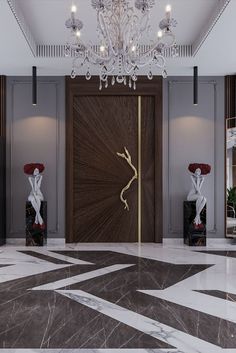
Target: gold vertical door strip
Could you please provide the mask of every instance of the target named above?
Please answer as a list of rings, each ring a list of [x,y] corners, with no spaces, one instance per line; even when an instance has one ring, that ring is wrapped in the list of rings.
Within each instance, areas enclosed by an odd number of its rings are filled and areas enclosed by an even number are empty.
[[[141,208],[142,204],[142,196],[141,192],[142,184],[142,177],[141,173],[142,167],[141,163],[142,163],[141,157],[142,149],[142,138],[141,134],[142,128],[141,130],[142,118],[142,111],[141,113],[142,105],[141,96],[138,96],[138,243],[140,244],[142,240],[142,212]]]

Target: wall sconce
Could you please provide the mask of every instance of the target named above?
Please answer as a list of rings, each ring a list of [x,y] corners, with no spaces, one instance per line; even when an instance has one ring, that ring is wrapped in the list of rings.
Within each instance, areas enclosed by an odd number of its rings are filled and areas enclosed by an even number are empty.
[[[34,106],[37,105],[37,70],[36,66],[33,66],[32,69],[32,103]]]
[[[198,105],[198,66],[194,66],[193,71],[193,103],[194,105]]]

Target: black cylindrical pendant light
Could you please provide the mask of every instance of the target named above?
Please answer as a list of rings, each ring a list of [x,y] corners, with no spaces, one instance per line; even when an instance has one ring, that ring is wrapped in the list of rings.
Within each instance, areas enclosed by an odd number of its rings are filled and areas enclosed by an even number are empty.
[[[33,105],[37,105],[37,70],[36,66],[33,66],[32,69],[32,103]]]
[[[194,68],[193,72],[194,70],[193,74],[194,72],[193,79],[193,104],[196,105],[198,104],[198,67],[196,66],[194,66]]]

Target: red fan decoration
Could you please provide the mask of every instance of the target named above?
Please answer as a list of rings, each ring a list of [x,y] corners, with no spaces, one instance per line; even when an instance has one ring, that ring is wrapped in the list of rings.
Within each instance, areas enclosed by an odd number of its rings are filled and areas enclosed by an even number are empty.
[[[204,175],[205,175],[209,174],[211,170],[211,166],[207,164],[201,163],[191,163],[193,164],[189,164],[188,169],[190,172],[195,173],[196,169],[200,168],[199,169],[201,170],[201,174]]]
[[[35,169],[38,169],[41,174],[43,172],[45,168],[43,164],[41,163],[31,163],[29,164],[24,165],[24,173],[30,175],[32,175],[33,174]]]

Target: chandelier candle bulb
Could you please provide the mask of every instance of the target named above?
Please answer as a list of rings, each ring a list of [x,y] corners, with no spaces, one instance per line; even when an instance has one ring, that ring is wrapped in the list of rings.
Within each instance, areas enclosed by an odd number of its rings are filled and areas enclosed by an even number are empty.
[[[74,13],[72,14],[76,13],[77,9],[78,8],[74,5],[72,5],[71,8],[71,13]]]
[[[162,31],[158,31],[157,36],[159,37],[157,38],[162,38],[163,34]]]
[[[171,5],[166,5],[166,17],[167,21],[170,21],[171,19]]]
[[[167,5],[166,8],[166,16],[169,21],[171,17],[171,5]]]

